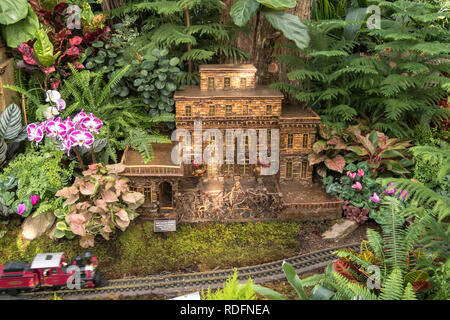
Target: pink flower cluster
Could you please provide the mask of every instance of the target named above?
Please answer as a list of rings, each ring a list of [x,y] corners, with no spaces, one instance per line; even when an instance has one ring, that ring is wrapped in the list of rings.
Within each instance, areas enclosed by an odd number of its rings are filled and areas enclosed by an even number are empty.
[[[355,179],[356,175],[359,177],[363,177],[364,175],[364,170],[360,169],[358,169],[357,172],[353,172],[353,174],[351,171],[347,171],[347,176],[348,176],[353,180]],[[356,183],[352,185],[352,188],[358,190],[362,190],[362,186],[360,182],[357,181]]]
[[[387,187],[384,192],[385,193],[388,195],[393,196],[397,192],[397,188],[395,188],[396,183],[392,182],[388,184]],[[407,200],[406,199],[408,195],[408,191],[406,190],[400,190],[399,195],[403,200]],[[379,203],[380,199],[378,194],[377,196],[377,193],[374,193],[373,196],[369,197],[369,199],[376,203]]]
[[[20,215],[22,215],[26,210],[27,209],[25,204],[22,203],[17,206],[17,213]],[[31,205],[33,206],[38,202],[40,198],[39,195],[32,195],[31,197],[30,195]]]
[[[103,125],[102,121],[96,117],[91,113],[87,116],[82,109],[72,120],[68,117],[64,121],[59,117],[55,119],[51,118],[39,124],[32,123],[27,126],[28,140],[33,141],[38,145],[45,135],[50,138],[60,140],[62,143],[62,150],[66,150],[69,157],[71,147],[80,146],[90,147],[94,141],[93,133],[98,134],[100,129]]]

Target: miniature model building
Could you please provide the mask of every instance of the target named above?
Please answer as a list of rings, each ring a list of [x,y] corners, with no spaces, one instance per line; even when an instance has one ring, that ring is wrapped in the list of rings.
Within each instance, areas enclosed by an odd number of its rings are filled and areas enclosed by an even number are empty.
[[[255,86],[256,68],[252,65],[224,65],[200,65],[200,86],[189,86],[175,93],[176,125],[177,129],[186,129],[194,138],[194,123],[201,120],[202,130],[213,129],[219,130],[223,139],[223,149],[230,148],[234,151],[234,161],[230,163],[197,163],[175,165],[171,161],[171,153],[175,144],[153,144],[155,159],[146,165],[137,151],[127,149],[122,160],[127,167],[124,175],[130,178],[135,189],[145,194],[146,200],[142,208],[143,213],[151,218],[174,215],[185,221],[222,220],[245,221],[267,219],[283,219],[283,211],[287,211],[286,218],[303,218],[308,211],[313,212],[317,218],[340,216],[340,202],[326,195],[319,185],[312,185],[312,167],[308,165],[307,157],[315,140],[320,117],[310,109],[303,109],[296,105],[282,106],[283,94],[277,90],[264,86]],[[270,129],[279,129],[279,157],[270,160],[277,162],[279,169],[272,176],[260,175],[262,164],[249,162],[249,149],[253,142],[248,135],[234,136],[231,132],[240,129],[244,132],[254,128],[259,136],[259,129],[267,129],[267,150],[270,155],[272,145],[278,144],[271,140]],[[215,135],[203,140],[203,148],[214,140]],[[239,152],[238,143],[245,147],[245,152]],[[295,214],[295,210],[303,210],[302,215]],[[244,158],[239,165],[236,160],[239,157]],[[320,213],[331,212],[320,217]],[[322,210],[324,202],[326,210]],[[315,198],[311,193],[318,194]]]

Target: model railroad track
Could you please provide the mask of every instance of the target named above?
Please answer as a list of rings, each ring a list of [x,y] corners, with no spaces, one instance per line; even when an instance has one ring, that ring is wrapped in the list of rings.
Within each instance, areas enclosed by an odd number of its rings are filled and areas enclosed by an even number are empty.
[[[207,287],[216,288],[223,285],[227,278],[233,275],[234,269],[221,270],[193,273],[157,275],[125,279],[109,280],[107,286],[97,288],[72,290],[67,289],[47,291],[36,291],[19,294],[19,297],[36,298],[47,298],[56,295],[62,297],[83,299],[97,297],[106,297],[112,294],[121,295],[159,294],[172,295]],[[247,281],[250,276],[255,283],[262,283],[270,281],[284,279],[285,276],[281,267],[283,260],[293,265],[299,275],[325,266],[329,264],[328,263],[337,259],[333,252],[339,249],[346,248],[359,250],[360,244],[358,243],[314,252],[285,259],[253,266],[238,268],[238,280]]]

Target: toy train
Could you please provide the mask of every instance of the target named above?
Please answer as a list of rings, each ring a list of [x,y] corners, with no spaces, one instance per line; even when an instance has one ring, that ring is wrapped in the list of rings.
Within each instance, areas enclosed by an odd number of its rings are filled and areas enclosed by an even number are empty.
[[[16,294],[19,292],[24,292],[42,289],[81,288],[92,288],[106,285],[107,283],[96,270],[98,263],[97,258],[90,251],[86,251],[83,258],[78,255],[70,266],[65,260],[65,256],[63,252],[37,254],[31,264],[22,261],[16,262],[10,262],[0,267],[0,293]]]

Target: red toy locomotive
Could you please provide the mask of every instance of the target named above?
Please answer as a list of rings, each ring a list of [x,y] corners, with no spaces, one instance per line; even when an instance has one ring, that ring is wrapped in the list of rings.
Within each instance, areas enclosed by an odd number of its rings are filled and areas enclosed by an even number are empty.
[[[21,292],[30,291],[43,288],[47,289],[52,288],[67,288],[67,283],[72,283],[78,278],[76,274],[76,268],[70,268],[74,270],[67,270],[71,267],[65,260],[65,256],[63,252],[57,253],[45,253],[36,255],[31,264],[22,261],[16,262],[10,262],[0,267],[0,292],[5,292],[11,294],[15,294],[20,291]],[[92,288],[106,285],[106,282],[96,270],[98,263],[97,258],[89,251],[85,251],[84,258],[77,256],[72,265],[77,266],[80,272],[79,277],[79,288]]]

